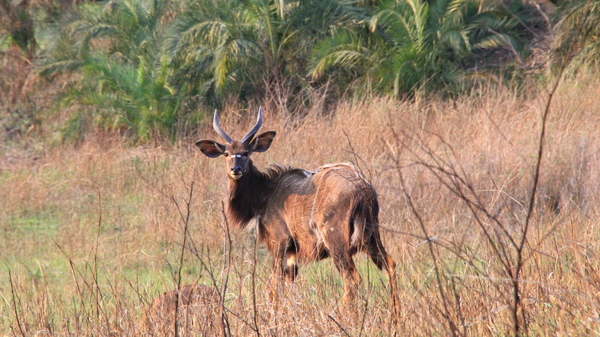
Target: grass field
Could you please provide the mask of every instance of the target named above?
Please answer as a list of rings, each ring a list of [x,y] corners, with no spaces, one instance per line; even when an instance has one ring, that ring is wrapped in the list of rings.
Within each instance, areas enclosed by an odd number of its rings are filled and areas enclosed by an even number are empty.
[[[591,336],[600,334],[600,297],[599,250],[600,228],[600,80],[585,79],[565,81],[556,93],[549,112],[536,194],[532,199],[542,119],[548,97],[545,91],[518,94],[504,90],[483,90],[459,101],[418,100],[409,103],[377,98],[360,102],[348,102],[326,113],[317,107],[303,118],[282,115],[266,107],[263,129],[279,132],[270,150],[252,157],[260,169],[274,162],[310,169],[334,162],[352,162],[367,176],[379,192],[384,244],[398,265],[399,311],[394,315],[386,277],[362,254],[357,258],[363,281],[358,301],[348,306],[341,303],[343,282],[330,259],[301,268],[298,282],[272,303],[265,294],[272,261],[262,245],[255,246],[255,231],[228,229],[222,213],[227,181],[223,159],[211,160],[201,154],[190,139],[133,147],[124,145],[117,137],[98,134],[81,143],[48,148],[36,141],[4,147],[0,153],[0,335],[149,335],[153,333],[144,323],[145,311],[153,298],[182,284],[200,283],[215,288],[223,299],[213,319],[219,330],[235,336],[261,335],[284,336],[451,336],[492,336],[521,335]],[[245,133],[254,118],[242,119],[233,109],[222,115],[222,126],[235,138]],[[201,137],[218,140],[208,121],[198,127]]]

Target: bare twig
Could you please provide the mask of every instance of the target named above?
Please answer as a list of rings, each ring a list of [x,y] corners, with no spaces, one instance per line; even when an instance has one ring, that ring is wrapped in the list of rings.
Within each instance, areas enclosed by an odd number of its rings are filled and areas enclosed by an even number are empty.
[[[96,240],[94,247],[94,251],[92,271],[92,275],[94,283],[94,287],[92,289],[92,296],[94,296],[94,300],[96,305],[96,315],[98,322],[103,318],[108,331],[110,331],[110,323],[107,316],[103,312],[101,316],[101,309],[102,293],[99,285],[98,278],[98,272],[97,268],[98,264],[98,251],[100,234],[102,222],[102,196],[99,188],[97,188],[98,198],[98,222]]]
[[[433,264],[434,271],[436,276],[436,280],[438,284],[437,288],[440,293],[440,299],[442,300],[443,310],[442,314],[449,325],[452,336],[458,336],[458,329],[450,315],[449,304],[445,293],[440,270],[437,262],[438,258],[435,252],[434,245],[431,240],[424,222],[421,216],[412,200],[412,198],[409,192],[401,170],[399,169],[398,171],[400,182],[409,206],[414,216],[416,217],[420,227],[427,240],[430,255],[434,259]]]
[[[222,294],[220,304],[221,312],[222,336],[225,337],[231,335],[228,318],[226,313],[226,309],[224,301],[227,290],[230,273],[231,269],[232,261],[232,240],[231,236],[229,223],[226,215],[224,203],[222,201],[221,206],[221,212],[224,220],[225,228],[225,236],[224,243],[225,247],[225,252],[224,268],[226,269],[225,278],[223,282],[222,290]]]
[[[527,235],[530,227],[531,221],[534,211],[535,203],[540,177],[541,166],[543,157],[548,119],[553,98],[561,82],[562,77],[566,67],[566,62],[562,68],[559,75],[550,92],[546,101],[546,105],[542,117],[536,163],[531,190],[527,213],[520,241],[516,247],[517,251],[517,259],[515,269],[515,274],[513,279],[514,299],[513,317],[514,323],[514,331],[516,336],[521,335],[521,329],[527,336],[527,329],[525,311],[522,304],[519,279],[525,263],[523,253],[527,240]],[[523,323],[522,326],[519,322],[520,319]],[[519,319],[518,310],[521,314]]]
[[[253,256],[251,276],[252,296],[253,320],[254,325],[252,328],[255,332],[257,336],[261,336],[261,334],[258,325],[258,315],[256,295],[256,274],[257,252],[258,241],[259,239],[257,235],[253,246]]]
[[[191,182],[188,198],[186,201],[186,213],[184,214],[176,200],[174,196],[172,196],[172,200],[176,206],[179,212],[182,221],[184,226],[183,241],[181,250],[179,267],[177,273],[177,278],[176,282],[177,286],[177,294],[175,298],[175,315],[174,326],[175,336],[178,337],[179,335],[179,326],[178,317],[180,292],[182,279],[182,272],[187,239],[188,235],[189,221],[191,214],[191,204],[193,196],[194,186],[194,182]]]
[[[327,317],[331,320],[339,327],[343,334],[349,337],[350,337],[350,335],[342,326],[331,314],[328,314]]]
[[[19,306],[17,303],[17,298],[18,298],[15,291],[14,283],[12,277],[12,273],[8,265],[7,268],[9,276],[9,282],[10,284],[13,303],[13,307],[15,315],[16,322],[18,326],[20,332],[23,337],[27,336],[26,332],[23,329],[22,322],[19,315]]]

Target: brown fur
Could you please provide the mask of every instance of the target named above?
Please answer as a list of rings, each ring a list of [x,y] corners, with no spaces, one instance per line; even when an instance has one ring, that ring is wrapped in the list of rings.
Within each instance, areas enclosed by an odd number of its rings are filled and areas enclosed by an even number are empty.
[[[249,178],[240,179],[240,181],[235,181],[229,185],[228,216],[230,221],[241,228],[246,227],[251,220],[257,216],[257,210],[264,208],[271,193],[282,176],[290,173],[294,169],[287,167],[277,165],[273,166],[264,173],[257,170],[255,166],[250,165],[250,169],[246,174]]]
[[[228,220],[243,228],[252,220],[256,218],[260,240],[265,242],[274,258],[274,269],[273,278],[284,277],[286,281],[293,281],[297,274],[298,264],[316,261],[331,256],[344,279],[347,298],[353,298],[360,279],[352,258],[358,251],[366,251],[377,266],[387,272],[395,302],[395,263],[387,254],[380,238],[378,217],[379,207],[376,192],[370,183],[350,164],[334,164],[321,167],[315,172],[275,165],[263,173],[253,165],[250,155],[254,152],[264,152],[269,148],[275,136],[275,131],[268,131],[254,137],[262,121],[262,115],[260,110],[257,123],[242,141],[233,141],[220,127],[215,112],[214,129],[227,140],[228,144],[223,145],[211,140],[201,140],[195,143],[205,155],[214,158],[224,155],[228,166],[229,194],[227,210]]]

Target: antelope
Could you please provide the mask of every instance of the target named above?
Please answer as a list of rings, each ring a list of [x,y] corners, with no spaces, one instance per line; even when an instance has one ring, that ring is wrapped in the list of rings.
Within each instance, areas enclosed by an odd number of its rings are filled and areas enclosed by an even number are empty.
[[[246,227],[252,220],[256,221],[259,240],[265,243],[273,258],[274,267],[271,278],[293,282],[297,275],[299,265],[331,257],[337,269],[343,277],[345,289],[344,301],[349,303],[353,299],[361,280],[352,257],[359,251],[366,251],[377,267],[386,271],[395,303],[395,263],[386,252],[380,237],[378,217],[379,209],[377,195],[373,187],[351,164],[341,163],[322,166],[314,172],[275,164],[262,173],[255,167],[250,157],[253,153],[267,151],[276,135],[276,131],[268,131],[255,136],[262,124],[262,108],[259,108],[256,124],[240,141],[234,141],[220,126],[216,109],[213,118],[213,128],[227,143],[221,144],[213,140],[199,140],[194,144],[207,156],[213,159],[223,155],[226,159],[229,194],[226,209],[227,219],[241,228]]]

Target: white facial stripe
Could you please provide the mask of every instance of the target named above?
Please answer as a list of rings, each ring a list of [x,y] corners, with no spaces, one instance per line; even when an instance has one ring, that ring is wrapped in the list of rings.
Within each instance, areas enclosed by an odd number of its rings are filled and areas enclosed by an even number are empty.
[[[232,157],[233,157],[236,158],[234,157],[240,158],[244,156],[240,155],[232,155]]]

